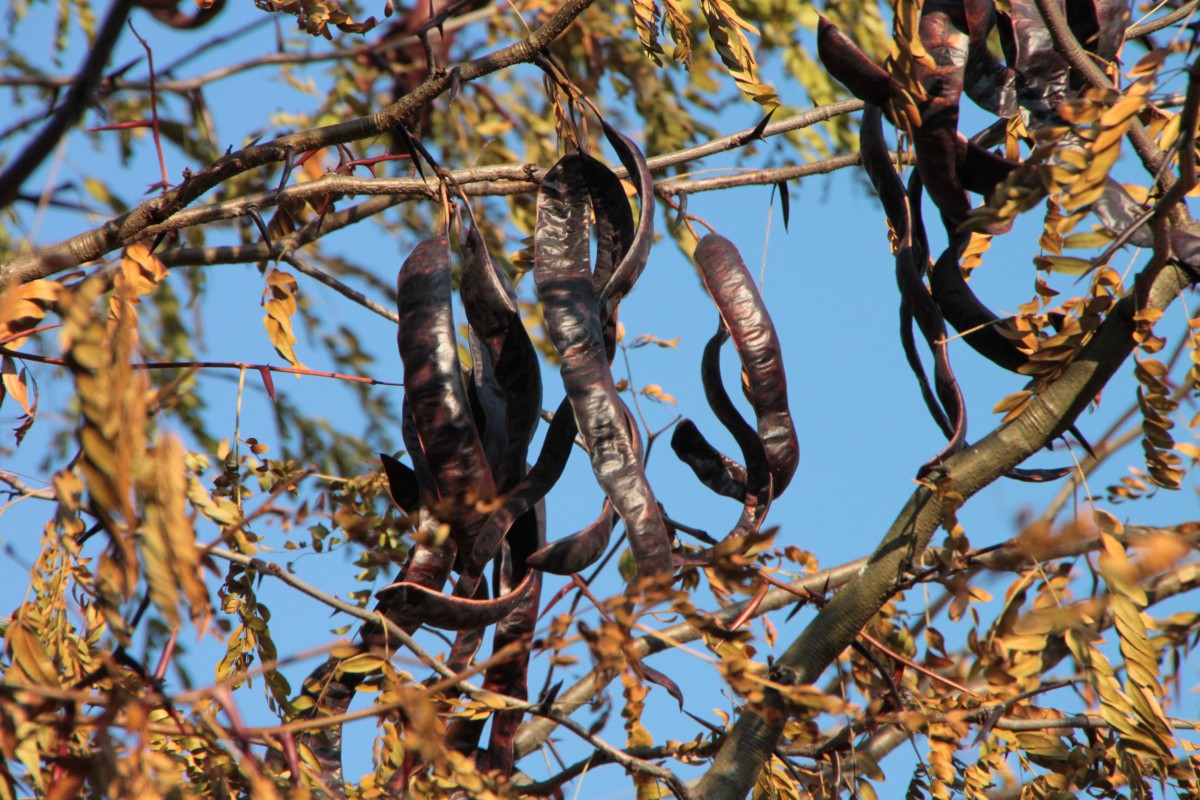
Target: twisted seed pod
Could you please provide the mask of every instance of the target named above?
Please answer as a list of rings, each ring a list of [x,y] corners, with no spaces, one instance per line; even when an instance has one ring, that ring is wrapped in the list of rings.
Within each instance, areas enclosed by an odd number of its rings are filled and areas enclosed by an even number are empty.
[[[535,283],[545,316],[547,333],[562,361],[561,376],[580,434],[589,453],[596,479],[624,522],[640,575],[647,576],[671,571],[670,540],[656,500],[633,446],[606,356],[604,325],[593,286],[589,252],[590,240],[587,216],[587,186],[583,163],[589,156],[574,152],[564,157],[545,175],[538,197],[538,215],[535,233]],[[619,266],[613,279],[627,274]]]

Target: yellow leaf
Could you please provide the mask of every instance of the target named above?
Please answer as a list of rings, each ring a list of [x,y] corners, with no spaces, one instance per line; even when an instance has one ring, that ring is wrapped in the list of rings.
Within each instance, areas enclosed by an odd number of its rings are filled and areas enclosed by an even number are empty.
[[[1075,275],[1081,275],[1093,269],[1093,262],[1087,259],[1065,256],[1046,256],[1036,260],[1039,267],[1062,274]]]
[[[1113,238],[1110,234],[1102,232],[1086,232],[1073,234],[1064,238],[1063,243],[1063,248],[1080,249],[1089,249],[1103,247],[1107,245]]]
[[[671,395],[664,392],[661,386],[654,384],[648,384],[639,392],[643,395],[655,401],[667,403],[675,405],[677,400]]]
[[[20,373],[17,373],[14,362],[6,356],[0,362],[0,377],[2,375],[3,389],[0,393],[0,400],[4,397],[5,390],[10,395],[20,404],[26,415],[33,415],[29,401],[26,383],[26,370],[22,369]]]

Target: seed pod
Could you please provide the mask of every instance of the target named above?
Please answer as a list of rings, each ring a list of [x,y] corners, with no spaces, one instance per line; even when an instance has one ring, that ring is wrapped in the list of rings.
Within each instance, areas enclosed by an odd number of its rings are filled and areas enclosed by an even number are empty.
[[[441,235],[421,242],[400,269],[397,285],[398,345],[405,372],[405,396],[410,408],[414,427],[439,499],[451,507],[451,530],[461,553],[470,553],[475,534],[485,518],[477,508],[477,502],[495,497],[495,487],[477,431],[462,378],[450,299],[451,283],[448,240]]]
[[[773,497],[779,496],[785,491],[798,463],[799,449],[794,426],[788,406],[786,377],[778,336],[753,279],[733,244],[719,235],[709,234],[700,240],[693,255],[706,288],[716,304],[724,327],[731,337],[738,352],[745,376],[743,384],[756,415],[758,438],[764,451],[771,478]],[[754,447],[749,437],[733,432],[745,449]]]
[[[538,197],[538,215],[535,233],[535,281],[545,317],[547,333],[562,361],[561,376],[581,435],[588,450],[596,479],[623,519],[641,576],[660,574],[671,570],[669,537],[656,500],[632,444],[606,355],[602,320],[594,290],[589,256],[590,238],[587,217],[587,186],[582,162],[589,157],[574,152],[564,157],[545,175]]]

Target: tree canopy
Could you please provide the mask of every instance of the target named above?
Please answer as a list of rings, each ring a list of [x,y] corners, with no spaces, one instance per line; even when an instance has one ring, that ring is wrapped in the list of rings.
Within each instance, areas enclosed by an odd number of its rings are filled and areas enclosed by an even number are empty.
[[[18,0],[9,6],[0,81],[11,102],[0,132],[0,405],[15,427],[3,447],[5,583],[0,689],[0,799],[94,797],[705,797],[1144,797],[1200,794],[1194,646],[1200,633],[1197,492],[1200,318],[1189,305],[1200,277],[1200,230],[1192,219],[1200,96],[1193,2],[1134,7],[1123,0],[931,0],[801,2],[448,0],[402,5],[305,0],[88,3]],[[872,536],[848,544],[844,508],[892,496],[856,461],[899,463],[890,480],[907,494]],[[827,215],[795,196],[823,174],[837,173],[876,213]],[[752,258],[762,238],[791,255],[824,254],[812,273],[776,283]],[[813,396],[866,407],[878,428],[812,418]],[[985,281],[1000,267],[1026,286],[1011,312]],[[1009,505],[1011,517],[977,533],[984,496]],[[753,186],[766,217],[733,209]],[[681,346],[670,326],[707,331]],[[838,462],[808,463],[814,440]],[[805,350],[841,361],[813,370]]]

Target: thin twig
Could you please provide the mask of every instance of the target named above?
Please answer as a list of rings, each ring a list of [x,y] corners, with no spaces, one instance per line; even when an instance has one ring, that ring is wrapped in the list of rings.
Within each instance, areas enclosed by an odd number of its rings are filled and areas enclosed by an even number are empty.
[[[396,386],[403,386],[402,382],[390,382],[367,377],[313,370],[303,368],[281,367],[232,361],[190,361],[186,362],[147,362],[130,364],[130,368],[136,370],[205,369],[228,369],[265,371],[306,376],[319,377],[373,385]],[[13,350],[0,345],[0,353],[17,359],[61,366],[67,366],[65,359]]]

